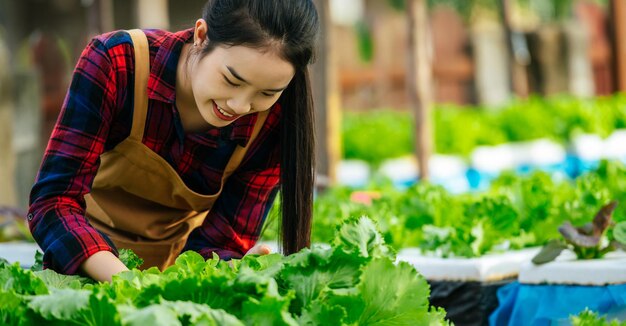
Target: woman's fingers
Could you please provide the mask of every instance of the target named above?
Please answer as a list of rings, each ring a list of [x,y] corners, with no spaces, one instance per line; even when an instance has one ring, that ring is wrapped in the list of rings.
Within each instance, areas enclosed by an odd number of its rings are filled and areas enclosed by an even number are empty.
[[[257,245],[250,249],[246,254],[246,255],[250,254],[259,255],[266,255],[271,253],[271,250],[269,246],[262,244],[261,245]]]

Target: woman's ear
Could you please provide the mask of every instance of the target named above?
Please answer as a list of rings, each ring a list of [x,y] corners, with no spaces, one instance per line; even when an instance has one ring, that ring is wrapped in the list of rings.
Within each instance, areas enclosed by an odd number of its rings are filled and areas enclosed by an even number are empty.
[[[194,31],[194,39],[193,41],[196,46],[202,45],[206,40],[207,36],[208,26],[205,20],[201,18],[196,21]]]

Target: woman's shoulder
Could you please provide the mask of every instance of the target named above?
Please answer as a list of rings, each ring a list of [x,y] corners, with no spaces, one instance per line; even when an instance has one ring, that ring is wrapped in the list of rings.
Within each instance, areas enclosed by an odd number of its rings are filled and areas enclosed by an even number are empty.
[[[106,49],[110,49],[122,46],[128,48],[132,48],[132,40],[127,30],[116,30],[95,36],[93,39],[104,46]],[[173,37],[177,34],[165,30],[155,29],[142,29],[146,36],[151,47],[158,47],[164,40]]]

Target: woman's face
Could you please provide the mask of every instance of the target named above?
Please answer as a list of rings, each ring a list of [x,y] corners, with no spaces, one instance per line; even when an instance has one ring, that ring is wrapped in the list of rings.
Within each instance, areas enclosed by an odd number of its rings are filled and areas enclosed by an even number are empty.
[[[219,46],[202,58],[195,64],[190,72],[191,86],[195,101],[201,115],[208,124],[217,127],[224,127],[244,115],[268,110],[278,99],[295,74],[295,68],[288,62],[281,58],[273,51],[265,51],[243,46],[235,46],[229,47]]]

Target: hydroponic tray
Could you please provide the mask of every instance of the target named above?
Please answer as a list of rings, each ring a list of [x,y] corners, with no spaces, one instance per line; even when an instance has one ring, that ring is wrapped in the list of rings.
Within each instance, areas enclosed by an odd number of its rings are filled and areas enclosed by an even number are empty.
[[[35,254],[37,250],[42,251],[36,243],[26,242],[8,242],[6,243],[0,243],[0,258],[5,259],[11,263],[19,262],[23,268],[27,268],[33,265],[35,260]]]
[[[626,253],[621,251],[608,253],[603,259],[583,260],[576,260],[575,256],[572,252],[568,251],[562,253],[555,261],[541,265],[535,265],[531,262],[527,262],[521,266],[519,277],[519,282],[525,284],[567,284],[599,286],[613,284],[626,284]]]
[[[511,278],[515,278],[518,274],[522,265],[530,261],[535,254],[539,252],[540,248],[533,248],[496,254],[490,254],[475,258],[445,258],[424,256],[418,248],[408,248],[400,251],[397,256],[398,260],[408,262],[414,266],[427,280],[438,281],[468,281],[485,282],[502,280]]]

